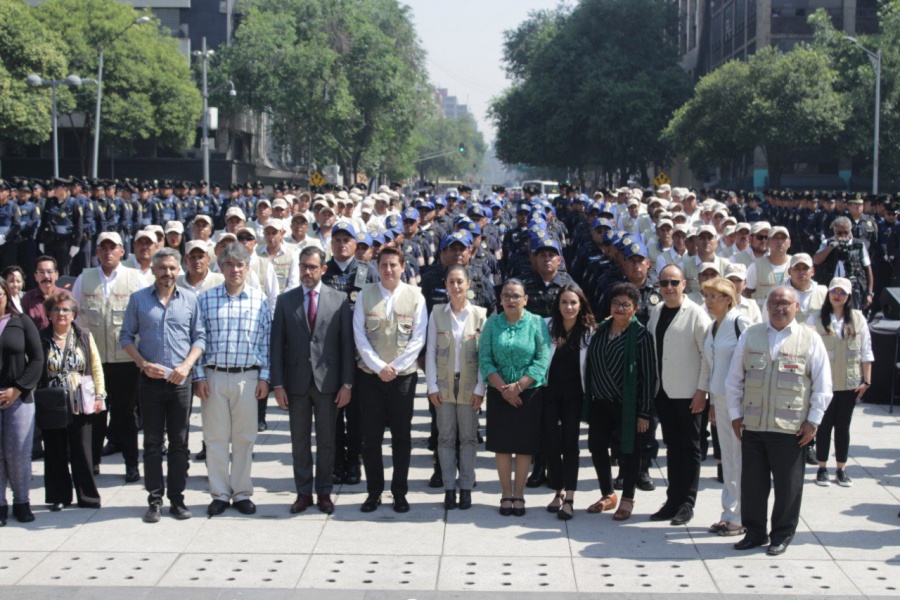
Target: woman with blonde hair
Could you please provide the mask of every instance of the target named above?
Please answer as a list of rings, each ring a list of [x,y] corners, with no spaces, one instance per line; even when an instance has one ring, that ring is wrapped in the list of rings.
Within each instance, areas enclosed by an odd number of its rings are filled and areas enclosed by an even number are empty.
[[[710,526],[709,533],[727,536],[738,535],[744,532],[741,520],[740,500],[741,496],[741,442],[735,435],[728,418],[725,383],[730,364],[740,335],[751,324],[748,318],[741,313],[739,308],[740,302],[733,283],[727,279],[719,277],[704,282],[700,288],[708,313],[713,320],[706,337],[703,354],[710,367],[709,392],[711,398],[709,420],[715,427],[718,415],[722,415],[724,426],[717,429],[721,458],[722,479],[724,486],[722,493],[722,513],[719,521]]]

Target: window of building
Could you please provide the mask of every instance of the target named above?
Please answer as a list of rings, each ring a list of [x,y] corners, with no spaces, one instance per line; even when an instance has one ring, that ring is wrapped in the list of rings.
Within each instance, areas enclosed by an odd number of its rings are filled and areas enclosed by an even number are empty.
[[[688,7],[689,5],[689,21],[690,25],[688,45],[689,50],[695,48],[697,43],[697,32],[699,16],[698,5],[697,0],[689,0]]]
[[[710,42],[710,62],[711,66],[716,66],[722,59],[722,14],[720,13],[713,16],[712,20]]]

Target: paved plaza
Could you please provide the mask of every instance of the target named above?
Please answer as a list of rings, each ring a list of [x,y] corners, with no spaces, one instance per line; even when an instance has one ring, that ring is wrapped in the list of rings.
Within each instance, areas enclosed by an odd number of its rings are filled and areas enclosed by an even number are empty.
[[[794,542],[782,558],[767,558],[764,548],[740,554],[730,547],[738,539],[709,535],[705,529],[718,519],[720,491],[711,455],[703,464],[696,518],[686,527],[648,521],[665,497],[664,449],[652,472],[658,487],[655,492],[638,492],[634,516],[622,525],[614,522],[610,514],[588,515],[584,509],[600,496],[588,453],[583,449],[575,518],[565,523],[543,509],[553,496],[548,489],[528,490],[526,517],[501,517],[496,510],[500,494],[492,455],[480,449],[473,509],[444,511],[442,491],[427,488],[431,458],[425,446],[429,423],[422,384],[414,422],[414,451],[408,514],[398,515],[391,510],[389,492],[381,509],[368,515],[358,510],[365,496],[365,483],[335,489],[336,512],[328,518],[313,507],[296,517],[287,512],[296,495],[292,485],[287,415],[270,401],[269,430],[259,436],[253,472],[258,515],[246,517],[229,508],[223,516],[208,519],[205,466],[192,460],[186,502],[196,517],[182,522],[165,515],[160,523],[151,526],[140,521],[147,502],[142,483],[124,485],[121,455],[104,462],[98,482],[103,502],[101,510],[71,509],[49,514],[43,500],[42,464],[36,462],[32,498],[37,520],[26,527],[12,519],[0,532],[0,596],[4,600],[46,598],[336,598],[491,598],[554,595],[569,599],[609,594],[647,597],[677,595],[778,595],[796,597],[900,597],[900,420],[883,406],[861,405],[854,415],[848,473],[854,480],[853,488],[815,486],[815,468],[808,466],[801,522]],[[199,409],[195,405],[191,442],[192,457],[201,447]]]

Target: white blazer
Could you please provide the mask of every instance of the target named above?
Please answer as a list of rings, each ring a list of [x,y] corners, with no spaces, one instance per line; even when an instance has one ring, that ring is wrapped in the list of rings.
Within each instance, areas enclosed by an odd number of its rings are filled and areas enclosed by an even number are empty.
[[[590,343],[590,340],[594,332],[592,330],[585,343],[581,348],[579,354],[580,368],[582,387],[583,391],[587,394],[586,383],[586,372],[587,354]],[[552,336],[551,341],[550,355],[548,361],[548,377],[549,375],[549,368],[557,347],[552,341]],[[551,319],[549,317],[544,319],[544,320],[549,332]]]
[[[664,340],[657,339],[656,330],[664,303],[660,303],[651,308],[649,321],[647,326],[657,346],[663,342],[662,359],[658,367],[660,386],[669,398],[685,399],[692,398],[697,390],[709,391],[709,365],[703,358],[706,336],[711,320],[706,311],[686,296],[682,305],[666,332]]]
[[[731,362],[739,337],[736,333],[736,325],[742,333],[752,324],[749,318],[742,314],[738,308],[732,308],[724,317],[714,338],[712,323],[708,328],[704,346],[704,360],[709,364],[709,393],[724,398],[726,394],[726,381]]]

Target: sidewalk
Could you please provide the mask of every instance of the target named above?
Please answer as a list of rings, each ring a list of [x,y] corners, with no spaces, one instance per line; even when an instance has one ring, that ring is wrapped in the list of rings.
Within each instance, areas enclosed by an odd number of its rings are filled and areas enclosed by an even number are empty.
[[[598,594],[701,595],[880,596],[900,598],[900,420],[883,406],[861,405],[854,415],[848,473],[854,480],[853,488],[815,486],[815,469],[808,466],[801,522],[794,542],[783,557],[772,559],[762,549],[740,554],[730,547],[737,539],[708,535],[705,529],[719,518],[719,488],[711,455],[703,464],[696,517],[687,527],[651,522],[646,518],[665,500],[664,449],[652,473],[659,488],[651,493],[638,491],[634,516],[623,524],[614,523],[610,515],[588,515],[584,509],[600,496],[586,447],[585,427],[575,518],[565,523],[543,509],[553,496],[548,489],[527,490],[528,513],[524,518],[500,517],[497,511],[499,492],[492,457],[480,447],[477,484],[471,511],[443,511],[443,492],[426,487],[432,464],[424,443],[428,433],[428,415],[421,385],[414,422],[414,452],[409,499],[413,510],[402,516],[391,511],[389,492],[382,507],[371,515],[359,512],[366,485],[344,486],[335,493],[336,512],[328,518],[313,507],[297,517],[287,513],[293,498],[287,416],[270,399],[269,430],[259,436],[254,467],[256,516],[245,517],[230,508],[222,517],[207,518],[205,465],[192,461],[186,502],[196,516],[187,522],[176,521],[165,511],[161,523],[149,526],[141,521],[147,499],[141,483],[124,485],[121,455],[104,462],[98,482],[103,502],[101,510],[71,509],[49,514],[43,500],[42,463],[35,463],[32,503],[37,519],[26,527],[13,520],[0,531],[0,595],[6,600],[22,598],[291,598],[450,598],[469,591],[478,598],[522,596],[522,591],[576,598]],[[191,441],[192,456],[201,446],[199,409],[195,409]]]

